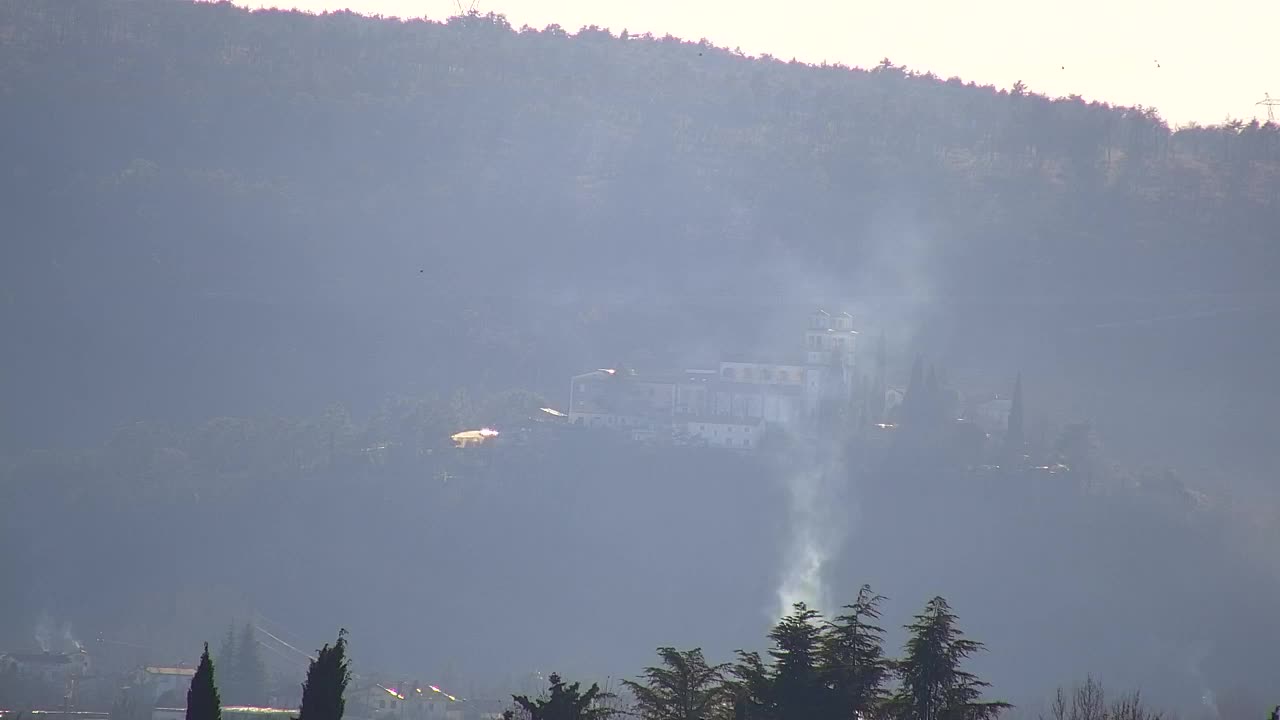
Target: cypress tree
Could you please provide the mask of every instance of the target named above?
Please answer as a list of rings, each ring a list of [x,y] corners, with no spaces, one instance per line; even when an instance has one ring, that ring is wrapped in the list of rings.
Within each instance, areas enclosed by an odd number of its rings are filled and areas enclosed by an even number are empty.
[[[925,382],[925,390],[923,399],[920,404],[923,421],[929,431],[936,432],[944,420],[942,413],[943,405],[940,386],[934,365],[930,363]]]
[[[236,639],[234,625],[229,625],[218,652],[214,659],[218,666],[222,667],[222,693],[233,705],[240,697],[238,677]]]
[[[345,709],[344,692],[351,677],[346,656],[346,629],[341,629],[338,635],[338,639],[332,647],[327,644],[321,648],[316,658],[310,664],[304,684],[298,720],[341,720]]]
[[[918,419],[920,402],[923,391],[923,360],[918,354],[914,360],[909,381],[903,397],[900,415],[904,423],[910,424]]]
[[[879,335],[876,356],[875,376],[873,384],[870,410],[872,423],[884,422],[886,385],[886,342],[883,328]]]
[[[185,716],[186,720],[221,720],[221,713],[220,698],[215,683],[213,662],[210,657],[207,643],[205,643],[201,659],[188,691]]]
[[[1019,373],[1016,379],[1012,398],[1004,444],[1005,463],[1015,463],[1022,457],[1025,445],[1024,428],[1024,414],[1022,392],[1021,374]]]
[[[238,682],[237,693],[234,697],[237,702],[248,705],[263,705],[266,701],[266,668],[259,651],[254,629],[251,623],[246,622],[235,650],[236,677]]]

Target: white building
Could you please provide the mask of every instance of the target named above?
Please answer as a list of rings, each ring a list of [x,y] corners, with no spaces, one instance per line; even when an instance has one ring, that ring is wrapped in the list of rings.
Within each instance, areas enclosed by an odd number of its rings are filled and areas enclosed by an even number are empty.
[[[386,685],[374,683],[357,688],[347,694],[347,715],[360,720],[459,720],[462,715],[463,701],[432,685],[412,682],[403,682]]]
[[[722,360],[717,370],[691,370],[663,373],[641,373],[620,369],[600,369],[571,378],[568,419],[572,424],[590,427],[622,429],[645,437],[657,432],[683,432],[717,447],[755,448],[766,426],[771,425],[798,428],[815,421],[823,400],[848,401],[852,384],[856,338],[852,317],[845,312],[833,317],[819,310],[809,318],[804,335],[800,362],[771,362],[740,358]]]
[[[854,383],[856,343],[858,334],[853,327],[853,318],[847,312],[832,316],[820,309],[810,315],[805,335],[806,381],[806,409],[810,419],[816,419],[819,407],[824,399],[847,402]]]

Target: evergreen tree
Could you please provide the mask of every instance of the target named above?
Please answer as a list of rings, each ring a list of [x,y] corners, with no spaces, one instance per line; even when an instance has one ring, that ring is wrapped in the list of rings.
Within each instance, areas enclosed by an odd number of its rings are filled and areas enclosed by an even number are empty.
[[[782,720],[819,717],[828,698],[823,685],[819,665],[824,637],[824,627],[821,622],[821,615],[801,602],[794,605],[792,614],[782,618],[769,634],[774,646],[768,653],[772,659],[771,676],[772,705],[777,718]]]
[[[1006,463],[1015,463],[1023,456],[1025,444],[1024,427],[1024,416],[1021,375],[1019,372],[1016,379],[1012,398],[1004,444],[1004,457]]]
[[[923,360],[918,354],[914,359],[909,381],[903,397],[900,413],[901,421],[905,424],[910,424],[919,419],[919,409],[923,387]]]
[[[930,364],[925,381],[925,388],[920,406],[921,423],[930,434],[929,438],[932,442],[937,440],[935,433],[945,424],[946,419],[943,413],[943,402],[941,388],[936,370],[933,364]]]
[[[207,643],[205,643],[199,665],[193,678],[187,695],[186,710],[185,716],[186,720],[221,720],[221,713],[220,698],[215,684],[214,667],[209,652]]]
[[[961,668],[962,661],[984,648],[981,643],[965,638],[956,625],[956,617],[943,597],[934,597],[906,628],[910,633],[905,650],[905,657],[896,663],[896,670],[902,685],[892,702],[893,714],[897,720],[992,720],[1003,710],[1011,706],[1005,702],[981,701],[982,690],[989,685]]]
[[[776,716],[770,672],[757,652],[749,652],[738,650],[738,661],[729,670],[734,679],[727,685],[732,697],[732,720],[766,720]]]
[[[340,630],[334,646],[324,645],[310,664],[304,684],[298,720],[341,720],[345,709],[344,692],[351,677],[346,656],[346,629]]]
[[[266,667],[261,657],[254,629],[251,623],[246,623],[235,647],[235,675],[237,682],[237,693],[233,698],[240,704],[260,706],[266,704],[267,686]]]
[[[223,668],[222,674],[222,694],[231,702],[237,702],[240,696],[237,667],[236,639],[234,625],[229,625],[217,654],[214,659],[218,666]]]
[[[870,422],[875,423],[884,422],[886,385],[886,340],[883,328],[878,337],[875,362],[875,375],[873,383],[870,412],[871,416]]]
[[[593,683],[591,687],[584,692],[580,690],[580,683],[565,684],[558,674],[553,673],[549,679],[551,684],[549,696],[532,699],[523,695],[513,696],[513,700],[529,720],[601,720],[616,714],[616,710],[606,706],[601,701],[611,698],[611,694],[602,692],[598,685]],[[517,716],[512,710],[503,713],[504,720],[511,720]]]
[[[846,606],[848,613],[837,617],[827,627],[827,631],[822,639],[821,658],[822,685],[831,691],[830,718],[842,720],[851,720],[859,715],[869,715],[880,706],[886,695],[885,685],[891,672],[891,663],[883,654],[883,629],[876,624],[880,616],[879,606],[883,598],[864,584],[853,604]]]
[[[635,698],[637,714],[645,720],[706,720],[719,714],[726,702],[726,689],[723,681],[727,665],[708,665],[700,648],[684,651],[669,647],[662,647],[657,650],[663,665],[646,668],[642,682],[623,681],[623,685],[629,689]]]

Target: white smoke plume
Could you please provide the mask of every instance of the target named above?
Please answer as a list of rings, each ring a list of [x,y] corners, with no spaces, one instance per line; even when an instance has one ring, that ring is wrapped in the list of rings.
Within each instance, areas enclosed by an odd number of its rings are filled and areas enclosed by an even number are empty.
[[[789,614],[795,602],[803,602],[810,607],[822,611],[832,608],[830,588],[825,576],[829,563],[834,560],[847,533],[844,485],[846,480],[845,466],[837,448],[808,448],[792,456],[786,482],[789,507],[789,535],[777,596],[779,604],[777,618]]]
[[[37,621],[34,633],[34,638],[42,652],[51,652],[53,646],[54,626],[54,622],[51,616],[46,612],[42,612]]]
[[[78,652],[83,650],[83,644],[74,637],[70,621],[63,623],[62,638],[68,651],[73,651]]]
[[[43,611],[37,621],[34,632],[34,639],[42,652],[59,653],[75,653],[83,650],[83,644],[75,637],[70,621],[64,621],[60,627],[50,613]]]

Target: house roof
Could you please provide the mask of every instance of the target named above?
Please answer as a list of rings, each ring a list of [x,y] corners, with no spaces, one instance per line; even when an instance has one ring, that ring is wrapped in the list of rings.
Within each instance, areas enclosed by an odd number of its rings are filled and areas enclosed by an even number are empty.
[[[194,676],[196,671],[194,668],[172,667],[146,666],[144,672],[154,675],[179,676]]]
[[[72,662],[71,654],[59,653],[40,652],[38,653],[0,653],[0,656],[9,658],[15,661],[27,664],[37,664],[60,665],[68,664]]]
[[[615,373],[606,371],[605,369],[598,369],[572,376],[573,381],[587,379],[601,379],[614,377]]]

